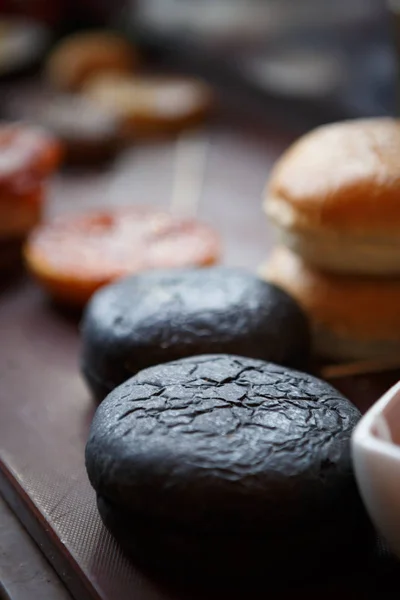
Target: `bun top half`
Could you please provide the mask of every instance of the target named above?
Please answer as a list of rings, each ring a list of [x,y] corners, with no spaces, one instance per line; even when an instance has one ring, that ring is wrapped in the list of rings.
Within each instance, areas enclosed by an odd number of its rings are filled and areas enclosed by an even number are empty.
[[[266,190],[264,208],[274,222],[285,229],[337,232],[379,236],[392,235],[400,231],[400,120],[389,118],[372,118],[336,123],[320,127],[301,138],[288,149],[275,166]]]

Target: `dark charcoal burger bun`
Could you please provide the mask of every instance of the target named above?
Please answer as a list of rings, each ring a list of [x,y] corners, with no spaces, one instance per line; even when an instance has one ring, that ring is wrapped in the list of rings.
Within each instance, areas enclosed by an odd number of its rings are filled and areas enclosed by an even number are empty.
[[[113,391],[99,407],[93,421],[86,450],[86,464],[89,478],[97,494],[99,512],[105,524],[128,554],[141,564],[165,573],[200,573],[202,577],[242,578],[256,572],[271,581],[300,580],[345,569],[362,561],[371,545],[371,530],[356,487],[350,459],[350,435],[360,416],[358,410],[334,388],[312,376],[269,363],[231,355],[202,355],[145,369]]]
[[[233,353],[291,366],[305,365],[309,357],[310,339],[307,319],[295,301],[282,290],[241,269],[216,267],[204,269],[178,269],[150,272],[129,278],[102,289],[91,300],[84,316],[82,329],[83,345],[81,361],[83,373],[96,396],[101,399],[118,385],[141,370],[150,366],[195,355],[214,353]]]
[[[289,527],[299,528],[316,526],[328,518],[337,520],[338,527],[347,528],[361,504],[357,493],[351,465],[349,444],[351,433],[359,418],[359,411],[333,388],[312,376],[260,361],[234,356],[215,355],[195,357],[147,369],[113,391],[100,406],[94,418],[86,451],[86,463],[90,480],[98,494],[131,512],[217,531],[259,531],[261,526],[270,532]]]
[[[247,598],[251,587],[271,590],[276,587],[282,592],[288,585],[292,588],[287,595],[277,597],[290,598],[293,592],[293,585],[303,583],[308,587],[316,585],[325,591],[328,581],[340,580],[342,589],[345,578],[359,571],[359,581],[366,571],[372,573],[377,571],[377,564],[373,533],[368,523],[359,514],[351,529],[338,528],[336,520],[326,520],[323,527],[299,531],[282,528],[270,533],[261,528],[257,534],[245,532],[235,533],[214,532],[183,527],[171,520],[163,521],[132,514],[114,506],[102,497],[97,497],[98,509],[104,524],[116,539],[127,556],[151,575],[155,574],[175,583],[186,583],[198,590],[200,585],[208,588],[218,582],[226,590],[227,586],[236,589],[236,584],[245,582],[245,594],[238,596],[242,599]]]

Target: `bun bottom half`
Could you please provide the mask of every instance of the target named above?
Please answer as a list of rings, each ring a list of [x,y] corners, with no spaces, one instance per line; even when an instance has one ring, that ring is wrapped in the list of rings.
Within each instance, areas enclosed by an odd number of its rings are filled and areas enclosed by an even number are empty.
[[[400,341],[388,340],[380,339],[382,340],[370,341],[351,337],[347,335],[341,335],[322,327],[315,327],[313,331],[314,345],[314,353],[323,359],[328,359],[337,362],[347,362],[355,360],[370,360],[400,355]]]
[[[300,304],[310,320],[313,339],[313,351],[319,358],[337,361],[361,360],[392,356],[400,353],[400,278],[391,278],[355,277],[324,272],[314,268],[284,247],[279,247],[259,269],[259,273],[262,278],[280,287],[294,298]]]

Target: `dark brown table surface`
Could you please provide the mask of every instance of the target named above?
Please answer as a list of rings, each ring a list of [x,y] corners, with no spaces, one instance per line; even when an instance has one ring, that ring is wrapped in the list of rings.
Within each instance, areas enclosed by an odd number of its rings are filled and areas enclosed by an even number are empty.
[[[160,600],[195,597],[194,592],[179,593],[167,589],[145,576],[122,556],[116,544],[103,527],[97,513],[94,494],[87,479],[84,467],[84,446],[95,407],[78,371],[79,335],[76,321],[54,310],[42,293],[27,277],[4,284],[0,296],[0,491],[78,600],[97,598],[108,600]],[[266,256],[273,242],[272,234],[261,211],[260,198],[269,171],[274,160],[290,141],[292,136],[274,131],[234,125],[226,120],[203,130],[209,141],[208,163],[199,214],[221,231],[225,250],[224,263],[255,269]],[[48,193],[48,214],[74,212],[91,206],[145,204],[168,206],[173,175],[175,141],[137,145],[125,152],[107,169],[96,172],[64,172],[54,178]],[[339,382],[357,404],[365,409],[399,374],[393,373],[383,377]],[[384,583],[376,576],[368,578],[366,574],[351,584],[327,582],[323,591],[326,598],[335,596],[353,585],[358,598],[376,598]],[[220,598],[235,596],[220,590],[216,595]],[[235,597],[248,598],[248,592],[239,592]],[[210,590],[201,597],[208,598],[213,596]]]

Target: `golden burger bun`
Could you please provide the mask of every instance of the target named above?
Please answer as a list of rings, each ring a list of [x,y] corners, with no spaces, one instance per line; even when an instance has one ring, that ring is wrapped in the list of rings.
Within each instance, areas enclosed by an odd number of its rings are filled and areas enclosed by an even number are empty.
[[[264,206],[266,213],[279,230],[281,242],[297,253],[314,266],[334,272],[373,275],[385,275],[400,274],[400,121],[392,118],[373,118],[337,123],[321,127],[304,136],[286,151],[273,170],[266,192]]]
[[[59,42],[50,55],[45,68],[45,74],[48,81],[53,87],[65,91],[72,91],[79,90],[83,84],[92,77],[101,73],[129,73],[138,65],[138,54],[126,40],[113,32],[103,31],[94,31],[92,32],[82,32],[71,35]]]
[[[278,247],[260,270],[261,277],[283,289],[297,300],[307,314],[312,325],[315,353],[322,358],[342,361],[374,358],[393,355],[400,352],[400,278],[381,278],[363,277],[355,278],[347,275],[329,274],[310,267],[299,257],[284,247]]]

